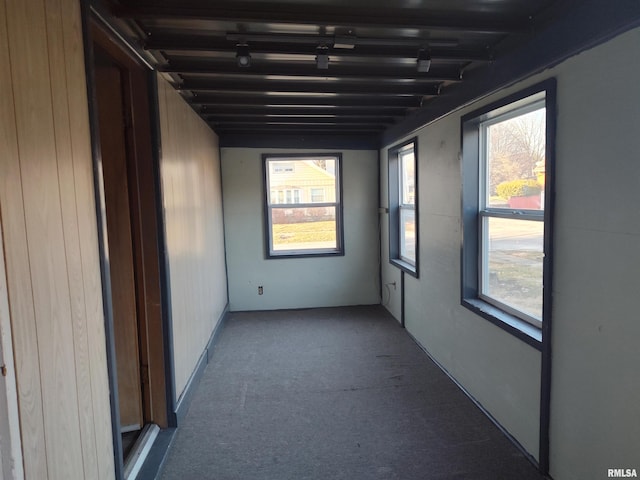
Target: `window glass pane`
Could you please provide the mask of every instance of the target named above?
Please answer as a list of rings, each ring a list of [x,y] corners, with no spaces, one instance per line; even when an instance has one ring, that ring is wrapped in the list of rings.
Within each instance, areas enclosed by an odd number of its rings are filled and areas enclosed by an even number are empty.
[[[492,208],[544,210],[545,158],[545,107],[489,125],[485,129],[487,163],[486,168],[486,177],[485,205]]]
[[[526,220],[485,217],[483,222],[484,236],[481,271],[483,276],[482,287],[483,294],[538,319],[542,319],[543,242],[544,222]]]
[[[311,250],[324,249],[337,249],[336,207],[285,208],[275,207],[271,209],[272,235],[272,250],[277,251],[307,249]]]
[[[416,259],[416,246],[415,223],[415,210],[412,208],[400,208],[400,258],[415,265]]]
[[[415,167],[414,154],[413,149],[409,151],[400,153],[401,167],[401,193],[400,204],[415,204]]]

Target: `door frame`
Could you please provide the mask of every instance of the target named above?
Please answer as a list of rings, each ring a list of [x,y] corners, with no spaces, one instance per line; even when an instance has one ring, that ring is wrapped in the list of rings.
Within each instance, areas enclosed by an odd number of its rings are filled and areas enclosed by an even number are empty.
[[[175,402],[175,390],[168,271],[159,164],[160,152],[157,107],[157,82],[154,72],[130,48],[90,5],[91,1],[82,1],[82,14],[93,163],[105,324],[110,391],[111,417],[116,474],[116,479],[124,478],[124,468],[119,413],[117,375],[110,280],[106,223],[104,212],[104,189],[95,86],[94,48],[99,48],[126,72],[125,103],[133,113],[133,120],[127,142],[133,160],[128,167],[132,220],[137,296],[145,301],[138,302],[142,364],[147,364],[148,372],[141,372],[149,384],[143,391],[143,409],[145,421],[153,422],[163,428],[176,427]]]

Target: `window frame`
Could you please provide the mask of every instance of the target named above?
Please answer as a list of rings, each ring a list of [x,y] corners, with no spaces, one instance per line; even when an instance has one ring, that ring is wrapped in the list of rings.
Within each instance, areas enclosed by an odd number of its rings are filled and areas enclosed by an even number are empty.
[[[263,203],[265,247],[265,259],[272,259],[316,257],[344,256],[343,196],[342,175],[342,153],[331,153],[321,152],[316,154],[310,153],[297,154],[293,153],[280,154],[276,153],[262,154],[263,185]],[[328,202],[314,203],[302,198],[302,193],[300,203],[271,203],[270,195],[272,188],[269,181],[269,161],[291,161],[294,166],[293,174],[295,171],[295,161],[316,160],[318,159],[336,160],[335,181],[336,194],[334,202]],[[272,227],[272,208],[294,210],[302,208],[319,208],[321,207],[335,207],[336,237],[336,248],[301,249],[273,250]],[[292,173],[288,171],[280,173]]]
[[[555,148],[556,84],[555,79],[549,79],[465,115],[461,119],[462,171],[463,180],[462,201],[461,297],[461,304],[475,313],[538,349],[542,350],[542,339],[550,324],[551,316],[551,304],[553,253],[553,225],[555,185]],[[486,161],[482,159],[486,126],[533,111],[541,106],[545,107],[545,168],[544,211],[494,208],[486,206]],[[543,301],[541,321],[519,310],[482,293],[483,274],[480,267],[482,263],[484,231],[482,224],[488,218],[514,218],[525,221],[544,221],[543,246]]]
[[[417,136],[398,144],[388,149],[388,182],[389,236],[389,262],[414,277],[419,278],[419,226],[418,145]],[[414,210],[415,228],[415,262],[402,254],[402,235],[403,231],[402,218],[402,211],[407,209]],[[413,150],[414,164],[414,204],[403,204],[403,191],[402,180],[404,176],[402,172],[402,155],[409,151]]]

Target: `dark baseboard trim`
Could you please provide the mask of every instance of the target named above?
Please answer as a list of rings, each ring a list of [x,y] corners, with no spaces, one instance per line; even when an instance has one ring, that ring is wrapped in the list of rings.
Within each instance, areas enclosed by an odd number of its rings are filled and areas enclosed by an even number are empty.
[[[211,358],[212,352],[219,335],[223,328],[229,312],[229,304],[227,303],[207,344],[197,363],[184,391],[180,398],[176,403],[175,415],[178,427],[184,418],[189,408],[194,393],[202,377],[205,368]],[[162,430],[158,435],[137,477],[138,480],[158,480],[161,476],[164,466],[174,438],[178,428],[168,428]]]
[[[230,310],[229,313],[234,314],[250,313],[261,312],[272,312],[270,313],[279,312],[304,311],[313,310],[333,309],[338,308],[343,308],[376,307],[382,305],[379,303],[372,303],[370,304],[352,304],[323,306],[307,307],[276,308],[270,309],[237,310]]]
[[[207,344],[197,363],[191,376],[188,381],[186,386],[182,394],[176,403],[175,413],[178,427],[181,424],[188,410],[194,393],[202,377],[205,368],[209,362],[214,346],[225,323],[229,312],[229,305],[228,302],[217,323],[217,325],[213,331]]]
[[[531,463],[539,470],[540,466],[538,462],[495,418],[483,406],[480,402],[471,395],[469,391],[456,380],[444,367],[441,363],[437,361],[421,343],[406,329],[408,335],[437,367],[471,400],[474,404],[516,447],[525,457]]]
[[[160,478],[167,458],[167,456],[176,433],[176,428],[169,428],[160,431],[154,442],[140,471],[137,476],[137,480],[156,480]]]
[[[229,312],[229,306],[228,303],[220,318],[216,327],[212,333],[206,347],[206,351],[202,353],[206,353],[207,357],[207,364],[211,361],[212,357],[213,351],[223,329],[226,324]]]

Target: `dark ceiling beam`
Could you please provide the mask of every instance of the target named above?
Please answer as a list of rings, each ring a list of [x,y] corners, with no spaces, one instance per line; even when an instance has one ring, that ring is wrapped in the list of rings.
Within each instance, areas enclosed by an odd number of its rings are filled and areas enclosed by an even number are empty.
[[[446,72],[433,69],[427,73],[421,73],[413,66],[401,68],[377,68],[335,65],[331,65],[325,70],[318,69],[314,63],[309,65],[271,64],[264,66],[253,65],[248,68],[242,69],[234,63],[219,63],[215,64],[200,62],[172,62],[157,67],[158,71],[166,73],[177,73],[189,75],[209,75],[213,78],[217,77],[222,79],[226,75],[241,76],[245,79],[260,78],[265,76],[276,77],[296,77],[315,78],[322,80],[328,77],[334,77],[360,81],[373,81],[378,82],[402,80],[437,82],[457,82],[462,80],[462,74],[458,69],[454,73],[450,69]]]
[[[401,116],[407,113],[408,108],[404,107],[385,107],[373,106],[368,108],[364,107],[338,107],[334,108],[322,107],[309,107],[308,105],[267,108],[263,106],[259,107],[226,105],[221,106],[215,105],[210,106],[203,106],[198,109],[200,114],[204,116],[220,116],[218,117],[245,115],[257,115],[261,116],[270,115],[277,115],[281,116],[294,115],[305,115],[310,116],[329,115],[352,116]]]
[[[317,123],[291,125],[283,124],[248,123],[244,124],[217,124],[214,122],[208,122],[209,125],[219,130],[229,131],[246,130],[252,131],[259,130],[263,131],[268,130],[282,130],[285,126],[287,132],[292,131],[335,131],[344,132],[348,131],[369,132],[380,132],[384,130],[385,126],[381,125],[351,125],[343,124],[339,125],[315,124]]]
[[[252,134],[265,133],[285,133],[289,135],[298,135],[304,133],[328,133],[338,135],[360,134],[367,133],[379,135],[384,129],[384,127],[360,126],[346,125],[331,126],[313,125],[271,125],[257,124],[235,125],[222,125],[208,124],[215,132],[220,134],[231,133],[248,133]]]
[[[370,135],[375,144],[369,148],[374,149],[379,148],[379,140],[380,130],[374,130],[333,129],[299,128],[285,128],[279,127],[275,128],[255,129],[223,129],[212,126],[211,128],[219,135],[223,136],[232,135],[244,135],[251,136],[251,139],[245,139],[242,146],[252,146],[255,136],[271,136],[286,135],[290,138],[301,135],[310,135],[312,141],[321,135],[330,135],[334,142],[329,142],[323,147],[317,146],[314,148],[336,148],[335,141],[335,137],[347,137],[352,139],[353,136]],[[276,148],[294,148],[295,143],[287,142],[286,144]],[[313,143],[306,143],[297,148],[312,148]],[[227,141],[223,141],[221,137],[220,144],[221,147],[230,146]]]
[[[335,35],[325,34],[271,33],[266,33],[241,32],[237,33],[226,33],[225,39],[235,43],[240,42],[258,43],[267,42],[306,44],[316,45],[320,43],[324,44],[329,47],[333,45],[335,40]],[[456,39],[424,39],[421,37],[408,35],[403,37],[395,34],[393,37],[376,38],[370,37],[347,37],[353,44],[361,47],[365,45],[385,46],[386,45],[403,46],[410,45],[415,47],[419,45],[427,45],[441,47],[457,47],[460,41]]]
[[[193,105],[200,105],[208,107],[243,106],[254,107],[277,107],[293,105],[300,108],[305,106],[314,107],[342,107],[347,108],[368,107],[381,108],[420,107],[422,97],[410,96],[380,95],[373,97],[369,94],[343,94],[339,96],[321,96],[317,97],[303,96],[265,95],[259,92],[238,95],[202,93],[186,98],[187,101]]]
[[[272,125],[357,125],[379,127],[383,127],[395,123],[396,119],[393,117],[352,117],[320,118],[314,117],[310,118],[304,117],[277,117],[249,116],[247,117],[225,118],[206,118],[207,122],[216,125],[242,125],[247,123],[251,124]]]
[[[223,114],[204,114],[203,116],[207,121],[217,123],[229,123],[244,122],[248,123],[271,122],[316,123],[342,124],[343,123],[359,123],[378,124],[385,125],[395,123],[399,117],[395,116],[367,115],[351,115],[329,116],[306,114],[301,115],[295,114],[288,115],[240,114],[227,115]]]
[[[354,49],[331,49],[332,42],[327,44],[330,48],[329,53],[333,58],[346,59],[353,57],[372,57],[381,60],[387,57],[397,59],[415,59],[420,46],[428,46],[433,61],[454,62],[488,62],[493,60],[492,52],[488,49],[475,50],[471,49],[445,48],[434,47],[426,40],[414,38],[403,39],[405,44],[397,44],[398,39],[381,39],[379,45],[364,45],[357,43]],[[187,52],[210,52],[212,56],[226,54],[235,50],[235,43],[218,37],[207,37],[200,35],[171,35],[153,34],[148,39],[145,45],[145,49],[165,52],[169,55],[183,55]],[[315,55],[316,46],[324,42],[324,36],[316,36],[317,40],[307,45],[291,44],[272,41],[272,42],[257,43],[249,42],[251,54],[266,54]]]
[[[327,93],[332,94],[344,93],[349,94],[392,95],[418,95],[423,96],[440,94],[440,86],[427,84],[387,84],[383,83],[373,84],[347,84],[335,82],[264,81],[260,82],[252,81],[235,81],[192,79],[185,79],[180,88],[184,90],[189,90],[198,92],[215,91],[219,93],[248,92],[298,93],[319,94]]]
[[[113,12],[118,17],[138,20],[153,19],[172,19],[224,21],[237,23],[268,22],[309,25],[333,26],[355,28],[361,27],[396,28],[401,29],[410,28],[423,30],[465,32],[470,33],[507,34],[527,31],[529,24],[527,19],[504,21],[487,20],[478,15],[465,15],[459,18],[438,16],[423,9],[405,9],[402,13],[396,8],[365,9],[340,5],[340,8],[328,8],[323,5],[295,4],[271,4],[267,2],[244,2],[240,5],[231,1],[209,2],[206,8],[147,6],[134,7],[128,6],[115,6]]]
[[[243,130],[237,131],[219,131],[219,143],[221,148],[228,147],[241,147],[287,149],[328,149],[332,151],[339,150],[376,150],[380,148],[378,132],[338,130],[330,131],[318,131],[283,129],[252,131]]]

